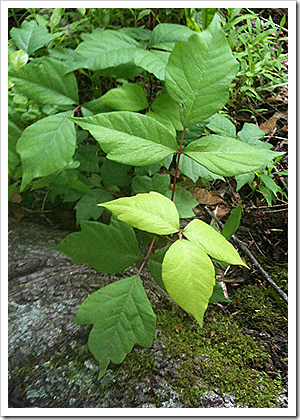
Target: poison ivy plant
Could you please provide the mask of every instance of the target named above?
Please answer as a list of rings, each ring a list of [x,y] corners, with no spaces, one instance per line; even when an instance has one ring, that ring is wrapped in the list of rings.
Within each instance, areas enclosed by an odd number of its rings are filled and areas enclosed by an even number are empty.
[[[12,85],[10,93],[9,154],[9,173],[13,180],[11,191],[48,187],[52,201],[59,195],[66,201],[76,202],[76,219],[82,230],[71,234],[55,247],[72,258],[73,263],[90,265],[100,272],[117,273],[138,262],[136,274],[102,288],[86,299],[77,312],[75,323],[94,325],[88,340],[89,348],[99,363],[101,378],[110,362],[120,363],[135,344],[151,347],[155,331],[155,316],[142,284],[142,272],[147,261],[155,282],[180,306],[195,317],[201,327],[208,303],[225,299],[216,283],[213,259],[228,264],[247,266],[227,239],[237,227],[240,218],[237,209],[222,234],[194,216],[193,208],[199,204],[183,184],[178,181],[180,172],[194,183],[200,177],[205,180],[222,179],[227,176],[246,177],[273,164],[273,159],[280,159],[282,153],[272,151],[262,140],[257,127],[245,125],[242,131],[236,135],[235,125],[218,113],[228,102],[230,84],[238,72],[238,64],[219,25],[218,17],[212,8],[209,13],[202,13],[201,33],[180,25],[160,24],[152,31],[136,28],[126,31],[98,28],[91,32],[82,33],[80,42],[75,50],[53,47],[53,42],[60,38],[34,22],[12,31],[11,36],[19,52],[10,58],[12,67],[8,75]],[[92,85],[102,77],[118,78],[107,92],[85,102],[77,83],[78,72],[89,77]],[[146,83],[136,83],[124,79],[147,78],[149,74],[163,87],[160,95],[153,99]],[[18,114],[27,112],[26,104],[36,108],[36,120],[19,125]],[[62,9],[57,10],[48,26],[55,32],[63,15]],[[150,244],[146,257],[141,253],[136,233]],[[48,49],[49,57],[39,57],[34,54],[41,46]],[[107,218],[98,221],[104,210]],[[262,182],[269,183],[263,173]],[[179,219],[194,219],[187,223]],[[33,55],[27,63],[27,55]]]

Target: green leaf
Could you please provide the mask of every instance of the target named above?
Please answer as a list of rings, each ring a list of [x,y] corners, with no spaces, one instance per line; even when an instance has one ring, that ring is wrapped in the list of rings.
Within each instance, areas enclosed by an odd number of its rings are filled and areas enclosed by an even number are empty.
[[[168,60],[170,55],[168,52],[155,50],[149,51],[148,50],[136,49],[135,54],[134,63],[138,66],[142,68],[150,73],[154,74],[155,77],[160,80],[165,80],[165,71]]]
[[[74,104],[79,103],[77,85],[74,74],[64,75],[66,67],[63,63],[46,57],[43,57],[37,65],[34,61],[26,65],[15,71],[10,72],[9,75],[10,79],[14,82],[18,90],[28,98],[43,104],[51,104],[63,109],[69,108]]]
[[[261,175],[261,179],[267,188],[268,189],[276,196],[277,192],[280,191],[280,188],[269,175],[263,174]]]
[[[173,243],[165,255],[162,266],[162,279],[167,291],[174,302],[186,311],[194,316],[199,324],[202,326],[204,313],[206,309],[210,298],[212,294],[215,283],[215,272],[214,267],[210,259],[204,251],[195,243],[185,240],[179,240]]]
[[[50,29],[52,33],[55,28],[56,28],[60,21],[62,16],[63,16],[65,8],[55,8],[53,11],[53,12],[50,19]]]
[[[124,111],[140,111],[148,107],[148,102],[146,98],[145,93],[140,85],[129,83],[124,83],[122,87],[109,90],[107,93],[100,98],[100,101],[107,106],[108,106],[115,110]]]
[[[174,233],[179,230],[179,216],[175,204],[166,197],[153,191],[146,194],[138,194],[132,197],[123,197],[100,205],[110,210],[118,219],[123,221],[138,229],[153,233],[160,235],[166,235]]]
[[[263,185],[259,185],[258,188],[261,193],[262,193],[266,200],[269,205],[272,206],[272,202],[276,202],[276,197],[273,192],[264,186]]]
[[[213,19],[214,16],[217,9],[215,8],[201,8],[202,18],[203,29],[206,29],[210,24]]]
[[[28,54],[21,50],[19,50],[9,54],[8,59],[9,65],[13,68],[11,69],[17,70],[26,64],[28,60]]]
[[[23,168],[23,175],[21,192],[33,178],[46,176],[64,168],[69,164],[75,151],[76,145],[76,136],[74,124],[68,118],[69,113],[66,112],[47,117],[31,125],[24,130],[18,141],[16,150],[20,154]]]
[[[99,163],[99,159],[96,155],[96,154],[100,149],[98,145],[94,145],[82,145],[78,147],[75,153],[73,159],[78,160],[80,163],[79,171],[84,172],[92,173],[100,172]],[[87,134],[87,132],[81,131],[82,135],[83,135]],[[78,140],[78,132],[77,134],[77,142]]]
[[[254,124],[245,123],[242,130],[238,133],[237,138],[243,142],[256,147],[268,149],[272,148],[272,144],[266,143],[259,140],[265,136],[264,130],[263,132],[259,127]]]
[[[212,257],[218,260],[227,262],[227,263],[235,265],[242,265],[247,267],[245,263],[243,262],[235,248],[219,233],[213,228],[204,222],[198,219],[194,219],[184,228],[183,233],[186,238],[194,244],[197,244],[201,249]]]
[[[212,295],[209,300],[209,303],[225,302],[226,303],[231,302],[231,300],[226,298],[224,295],[223,289],[222,288],[220,284],[216,281],[213,291]]]
[[[121,28],[120,27],[119,32],[126,35],[130,37],[138,40],[147,41],[151,38],[152,32],[150,29],[146,29],[141,27],[137,28],[127,27],[129,28]]]
[[[8,120],[8,173],[11,174],[12,172],[19,163],[20,161],[20,157],[16,150],[16,145],[18,140],[21,135],[22,131],[20,129],[15,123],[10,120]]]
[[[268,150],[251,146],[238,140],[232,138],[215,135],[208,135],[189,144],[184,150],[184,154],[190,157],[205,167],[210,171],[217,174],[225,176],[233,176],[242,173],[247,173],[257,169],[266,164],[277,156],[281,156],[285,153],[279,152],[275,152]]]
[[[237,184],[236,191],[239,191],[244,185],[248,183],[251,184],[253,181],[255,177],[255,175],[253,172],[249,172],[251,173],[248,173],[237,175],[235,177]]]
[[[111,112],[112,110],[111,108],[101,102],[101,96],[100,98],[84,103],[81,109],[83,116],[86,117],[97,114]]]
[[[28,22],[26,20],[22,22],[21,28],[15,28],[15,27],[10,30],[10,35],[14,42],[17,47],[30,55],[34,52],[40,48],[44,46],[54,39],[53,35],[49,34],[46,28],[37,24],[34,20]]]
[[[191,193],[184,189],[179,189],[181,190],[175,190],[174,196],[173,200],[176,206],[180,218],[188,218],[195,217],[195,215],[192,209],[198,206],[199,204],[197,200],[193,197]],[[171,199],[172,191],[170,190],[168,191],[167,191],[165,195],[170,199]]]
[[[92,195],[84,195],[79,201],[75,207],[76,213],[76,218],[77,224],[81,224],[83,221],[87,221],[90,219],[96,220],[102,215],[103,209],[97,205],[108,200],[112,200],[113,196],[107,191],[102,189],[92,189]]]
[[[211,117],[210,121],[206,127],[211,130],[215,133],[222,136],[236,138],[236,129],[233,123],[227,118],[219,114],[216,114]]]
[[[95,31],[91,34],[89,36],[87,40],[79,44],[75,51],[76,51],[76,55],[73,61],[69,62],[66,71],[69,72],[82,68],[86,68],[93,71],[105,69],[118,66],[126,63],[130,63],[134,64],[135,49],[139,48],[139,44],[129,36],[120,33],[114,30],[103,30],[101,31]]]
[[[148,260],[151,273],[154,279],[160,288],[161,288],[166,291],[165,285],[164,284],[162,280],[162,265],[165,254],[169,248],[170,246],[171,245],[167,245],[156,252],[151,256],[150,256]]]
[[[141,11],[138,16],[137,21],[138,21],[144,18],[144,17],[149,15],[150,13],[151,15],[151,9],[145,9]]]
[[[154,114],[165,120],[169,121],[174,126],[175,130],[179,131],[183,129],[182,124],[180,120],[179,105],[167,94],[163,94],[158,96],[156,100],[151,104],[151,108]],[[152,117],[154,117],[153,115],[152,113]]]
[[[122,271],[133,264],[137,261],[142,259],[134,231],[131,226],[118,220],[114,217],[112,217],[109,225],[96,222],[82,222],[81,226],[82,230],[79,232],[72,233],[68,236],[59,244],[53,247],[71,257],[73,264],[88,264],[100,272],[114,273]]]
[[[85,41],[80,44],[76,49],[76,55],[74,59],[68,63],[68,72],[83,68],[99,72],[99,75],[106,76],[111,76],[127,78],[132,78],[139,72],[141,68],[152,73],[160,80],[164,80],[165,74],[165,68],[169,57],[169,53],[162,51],[150,51],[140,48],[139,44],[130,37],[114,30],[105,30],[99,31],[95,30],[92,34],[88,34]]]
[[[100,171],[102,178],[104,184],[108,186],[117,185],[115,186],[122,187],[126,186],[131,183],[132,177],[127,173],[131,170],[131,166],[125,165],[105,159],[101,167],[101,171]]]
[[[163,23],[156,26],[153,31],[151,38],[148,45],[148,48],[158,48],[163,49],[167,51],[172,51],[177,41],[186,41],[190,36],[194,34],[192,30],[187,27],[182,25],[174,24]]]
[[[180,172],[188,177],[193,181],[196,182],[198,179],[200,177],[206,180],[211,181],[215,180],[216,179],[220,179],[225,181],[223,177],[221,175],[215,174],[210,171],[203,166],[198,163],[194,160],[189,158],[189,157],[182,154],[179,163],[179,168]]]
[[[242,202],[240,202],[235,208],[230,215],[227,220],[222,230],[222,235],[228,240],[235,233],[239,226],[242,214]]]
[[[140,277],[134,276],[118,281],[102,288],[88,297],[80,307],[75,318],[75,322],[79,324],[93,324],[92,330],[89,336],[88,345],[90,351],[99,363],[100,370],[99,379],[103,376],[110,362],[118,364],[122,362],[126,356],[132,349],[135,344],[145,347],[151,347],[155,334],[155,316],[142,284]]]
[[[216,113],[225,106],[229,95],[229,85],[236,74],[238,70],[238,64],[234,57],[228,44],[224,32],[219,28],[218,19],[215,16],[208,29],[198,34],[194,34],[186,41],[179,41],[175,46],[170,56],[166,69],[166,74],[165,78],[167,91],[174,100],[182,106],[181,115],[181,121],[189,126],[205,119]]]
[[[151,191],[155,191],[163,195],[165,195],[167,191],[170,184],[170,174],[161,174],[155,173],[152,178],[145,176],[135,176],[132,181],[132,189],[136,194],[141,193],[147,193]]]
[[[45,186],[51,186],[51,193],[50,197],[53,201],[57,195],[61,195],[60,196],[64,197],[64,202],[73,202],[78,200],[84,195],[93,195],[93,194],[89,186],[83,181],[87,180],[77,170],[71,169],[75,162],[71,161],[69,165],[63,170],[44,177],[34,182],[31,190],[34,190],[42,188]],[[81,180],[77,179],[81,176]]]
[[[125,111],[118,111],[116,112],[100,114],[84,118],[70,118],[74,121],[82,128],[88,130],[99,143],[103,151],[107,154],[107,158],[120,163],[137,166],[144,166],[156,163],[173,153],[179,148],[175,138],[168,129],[158,122],[151,118],[144,115]]]

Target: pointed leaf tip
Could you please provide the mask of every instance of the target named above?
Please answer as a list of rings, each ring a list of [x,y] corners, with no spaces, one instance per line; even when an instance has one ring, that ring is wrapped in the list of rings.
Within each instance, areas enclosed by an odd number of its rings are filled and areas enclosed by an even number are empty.
[[[190,241],[194,244],[198,244],[203,250],[205,252],[215,259],[226,262],[233,265],[240,265],[244,266],[248,268],[241,258],[236,250],[221,234],[216,231],[210,226],[204,222],[198,219],[194,219],[187,225],[183,231],[184,236]]]

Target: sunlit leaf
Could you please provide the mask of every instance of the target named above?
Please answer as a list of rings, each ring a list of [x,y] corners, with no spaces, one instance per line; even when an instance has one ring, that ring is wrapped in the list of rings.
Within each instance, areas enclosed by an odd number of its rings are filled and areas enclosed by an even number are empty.
[[[245,263],[243,262],[235,248],[219,233],[213,228],[204,222],[198,219],[194,219],[184,228],[183,233],[186,238],[194,244],[197,244],[203,251],[211,256],[211,257],[221,261],[224,261],[230,264],[237,265],[242,265],[247,267]]]
[[[167,291],[172,299],[182,308],[189,313],[193,315],[201,326],[203,322],[203,316],[208,304],[210,298],[212,294],[215,283],[215,272],[214,267],[210,259],[207,255],[197,243],[192,243],[186,240],[179,240],[173,243],[165,255],[162,266],[162,279]]]
[[[175,204],[166,197],[153,191],[147,194],[137,194],[136,196],[128,197],[123,197],[100,205],[110,210],[118,219],[123,221],[138,229],[161,235],[165,235],[177,232],[179,229],[179,216]]]

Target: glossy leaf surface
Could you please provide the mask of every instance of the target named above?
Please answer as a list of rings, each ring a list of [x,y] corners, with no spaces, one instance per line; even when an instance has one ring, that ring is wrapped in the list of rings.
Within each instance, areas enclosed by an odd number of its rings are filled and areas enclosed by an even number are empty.
[[[79,309],[75,318],[75,322],[79,324],[93,324],[92,330],[89,336],[88,345],[89,349],[99,363],[100,370],[99,379],[103,376],[110,362],[117,363],[121,363],[129,352],[130,352],[135,344],[145,347],[151,347],[154,338],[156,321],[153,311],[142,284],[140,277],[134,276],[118,281],[102,288],[88,297],[82,304]]]
[[[169,53],[164,51],[151,51],[141,48],[138,42],[126,35],[113,30],[96,30],[91,34],[86,34],[86,38],[76,49],[76,55],[74,59],[68,63],[68,67],[67,72],[79,69],[84,68],[94,71],[100,71],[102,75],[109,75],[119,77],[129,77],[129,70],[131,73],[131,78],[141,68],[152,73],[160,80],[164,80],[165,76],[165,68],[169,57]],[[107,69],[107,73],[103,72]]]
[[[9,64],[12,68],[13,70],[17,70],[26,64],[28,60],[28,54],[21,50],[17,50],[19,51],[15,51],[9,54],[8,59]]]
[[[200,177],[209,181],[214,181],[212,180],[219,179],[224,180],[224,179],[221,175],[215,174],[210,171],[206,168],[194,160],[183,154],[182,154],[180,158],[179,165],[179,171],[188,177],[193,181],[196,182],[198,179]]]

